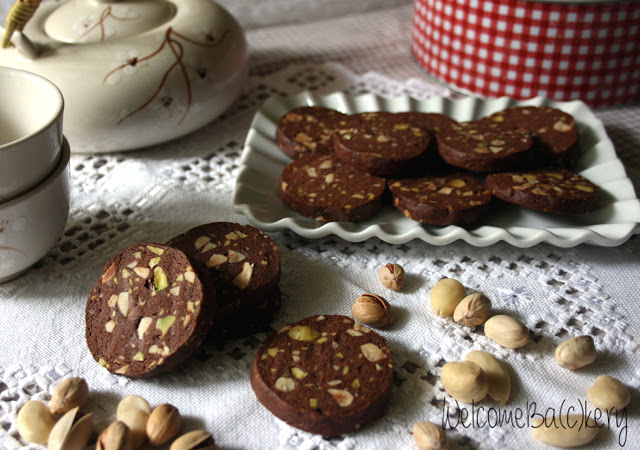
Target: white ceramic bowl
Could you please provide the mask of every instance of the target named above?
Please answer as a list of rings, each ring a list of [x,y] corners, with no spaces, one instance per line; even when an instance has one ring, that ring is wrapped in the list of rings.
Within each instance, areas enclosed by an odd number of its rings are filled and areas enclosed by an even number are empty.
[[[63,117],[64,101],[61,92],[52,82],[36,74],[6,67],[0,67],[0,204],[19,196],[43,181],[55,168],[60,158],[63,135]]]
[[[25,194],[13,200],[0,204],[0,284],[20,275],[49,252],[61,235],[65,227],[68,217],[70,201],[70,148],[67,140],[63,139],[61,157],[58,164],[53,173],[40,184]]]

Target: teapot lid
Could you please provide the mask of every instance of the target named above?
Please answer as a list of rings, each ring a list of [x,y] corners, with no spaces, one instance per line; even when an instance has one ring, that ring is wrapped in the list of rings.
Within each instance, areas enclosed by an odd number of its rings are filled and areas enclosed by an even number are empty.
[[[176,15],[176,7],[172,2],[164,0],[72,0],[61,5],[48,16],[44,24],[44,30],[49,37],[55,40],[68,43],[99,43],[140,34],[157,27],[171,20]]]

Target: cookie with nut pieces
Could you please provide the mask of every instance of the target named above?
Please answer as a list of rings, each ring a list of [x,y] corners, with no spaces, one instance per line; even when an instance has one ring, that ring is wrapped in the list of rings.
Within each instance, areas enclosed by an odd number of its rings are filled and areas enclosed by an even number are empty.
[[[485,183],[495,197],[507,202],[526,208],[566,215],[577,215],[590,213],[596,205],[600,190],[597,186],[581,175],[564,169],[545,170],[518,172],[508,172],[487,175]]]
[[[444,128],[437,134],[438,146],[438,153],[446,163],[459,168],[477,172],[496,172],[529,168],[534,158],[532,136],[530,132],[522,129],[510,129],[498,123],[483,120],[468,122],[461,122]]]
[[[333,144],[332,137],[335,126],[346,115],[336,110],[318,106],[306,106],[293,109],[280,118],[276,127],[276,142],[282,151],[293,160],[301,156],[312,153],[322,153],[333,152]]]
[[[140,243],[132,245],[115,256],[106,264],[103,272],[90,292],[85,309],[86,341],[90,351],[96,361],[110,372],[133,378],[151,377],[171,370],[186,361],[203,340],[211,327],[217,306],[214,296],[204,295],[207,286],[186,255],[179,250],[155,243]]]
[[[363,172],[351,166],[344,163],[332,154],[315,154],[299,158],[286,166],[280,174],[280,197],[287,206],[301,215],[322,221],[351,222],[360,221],[372,216],[380,210],[386,188],[386,180]]]
[[[393,113],[381,111],[355,114],[345,117],[337,124],[333,139],[335,155],[343,162],[370,174],[383,177],[394,176],[404,176],[408,173],[414,173],[425,164],[431,139],[429,131],[413,123],[404,116],[399,116]]]
[[[329,436],[335,436],[357,430],[369,422],[382,416],[390,394],[393,374],[392,358],[385,339],[374,331],[359,324],[349,317],[340,315],[315,315],[285,326],[267,338],[256,354],[251,371],[251,385],[259,401],[273,414],[290,425],[309,432]]]
[[[216,298],[218,309],[211,333],[218,336],[231,337],[244,336],[266,327],[279,310],[281,299],[279,284],[281,272],[281,264],[277,245],[270,236],[254,227],[230,222],[214,222],[195,227],[172,239],[166,244],[184,252],[194,264],[200,267],[203,274],[215,288],[211,295]]]
[[[534,162],[537,167],[546,166],[556,166],[570,169],[575,166],[579,156],[578,135],[577,127],[573,116],[559,109],[544,105],[538,106],[527,106],[507,108],[492,114],[483,120],[499,124],[503,127],[516,130],[525,130],[532,133],[534,146],[538,155]]]
[[[450,175],[388,180],[388,185],[393,197],[393,205],[407,217],[421,223],[435,225],[468,225],[477,221],[487,213],[492,197],[491,193],[480,179],[463,173],[458,173]]]

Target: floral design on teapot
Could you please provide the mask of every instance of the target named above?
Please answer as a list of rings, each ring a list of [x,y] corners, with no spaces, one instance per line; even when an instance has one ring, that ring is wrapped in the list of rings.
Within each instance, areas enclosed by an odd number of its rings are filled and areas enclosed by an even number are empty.
[[[127,17],[122,17],[114,14],[111,6],[107,6],[102,12],[98,20],[94,22],[94,18],[91,16],[82,18],[80,23],[74,25],[72,28],[80,32],[80,38],[84,38],[96,29],[100,29],[100,42],[104,41],[105,37],[109,34],[115,33],[115,29],[110,30],[106,23],[109,18],[118,21],[127,21],[134,20],[138,17],[131,16]]]
[[[179,70],[182,75],[185,89],[187,94],[187,100],[184,111],[177,125],[180,125],[189,112],[192,100],[192,95],[191,84],[188,73],[183,61],[184,51],[183,43],[199,46],[205,48],[212,48],[220,45],[228,34],[228,31],[224,31],[218,39],[214,36],[208,33],[205,37],[206,42],[198,42],[179,33],[170,26],[165,32],[163,40],[156,50],[142,57],[132,56],[123,63],[114,68],[104,77],[103,82],[108,82],[110,78],[120,71],[134,68],[139,64],[150,60],[168,48],[176,61],[169,65],[163,75],[158,86],[148,99],[136,109],[128,113],[118,120],[117,124],[119,125],[124,121],[147,108],[160,94],[170,74],[175,70]],[[172,104],[172,99],[167,97],[160,97],[161,103],[165,106]],[[206,70],[196,70],[197,75],[202,78],[206,78]]]

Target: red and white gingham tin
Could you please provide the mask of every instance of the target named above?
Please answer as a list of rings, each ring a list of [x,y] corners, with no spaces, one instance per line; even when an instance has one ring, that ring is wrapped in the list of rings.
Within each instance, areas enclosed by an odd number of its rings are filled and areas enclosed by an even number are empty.
[[[412,52],[414,57],[431,75],[456,89],[485,97],[507,96],[518,99],[524,99],[539,95],[562,101],[579,99],[594,107],[640,101],[640,1],[625,2],[601,1],[546,2],[525,0],[414,0],[414,13],[412,39]]]

